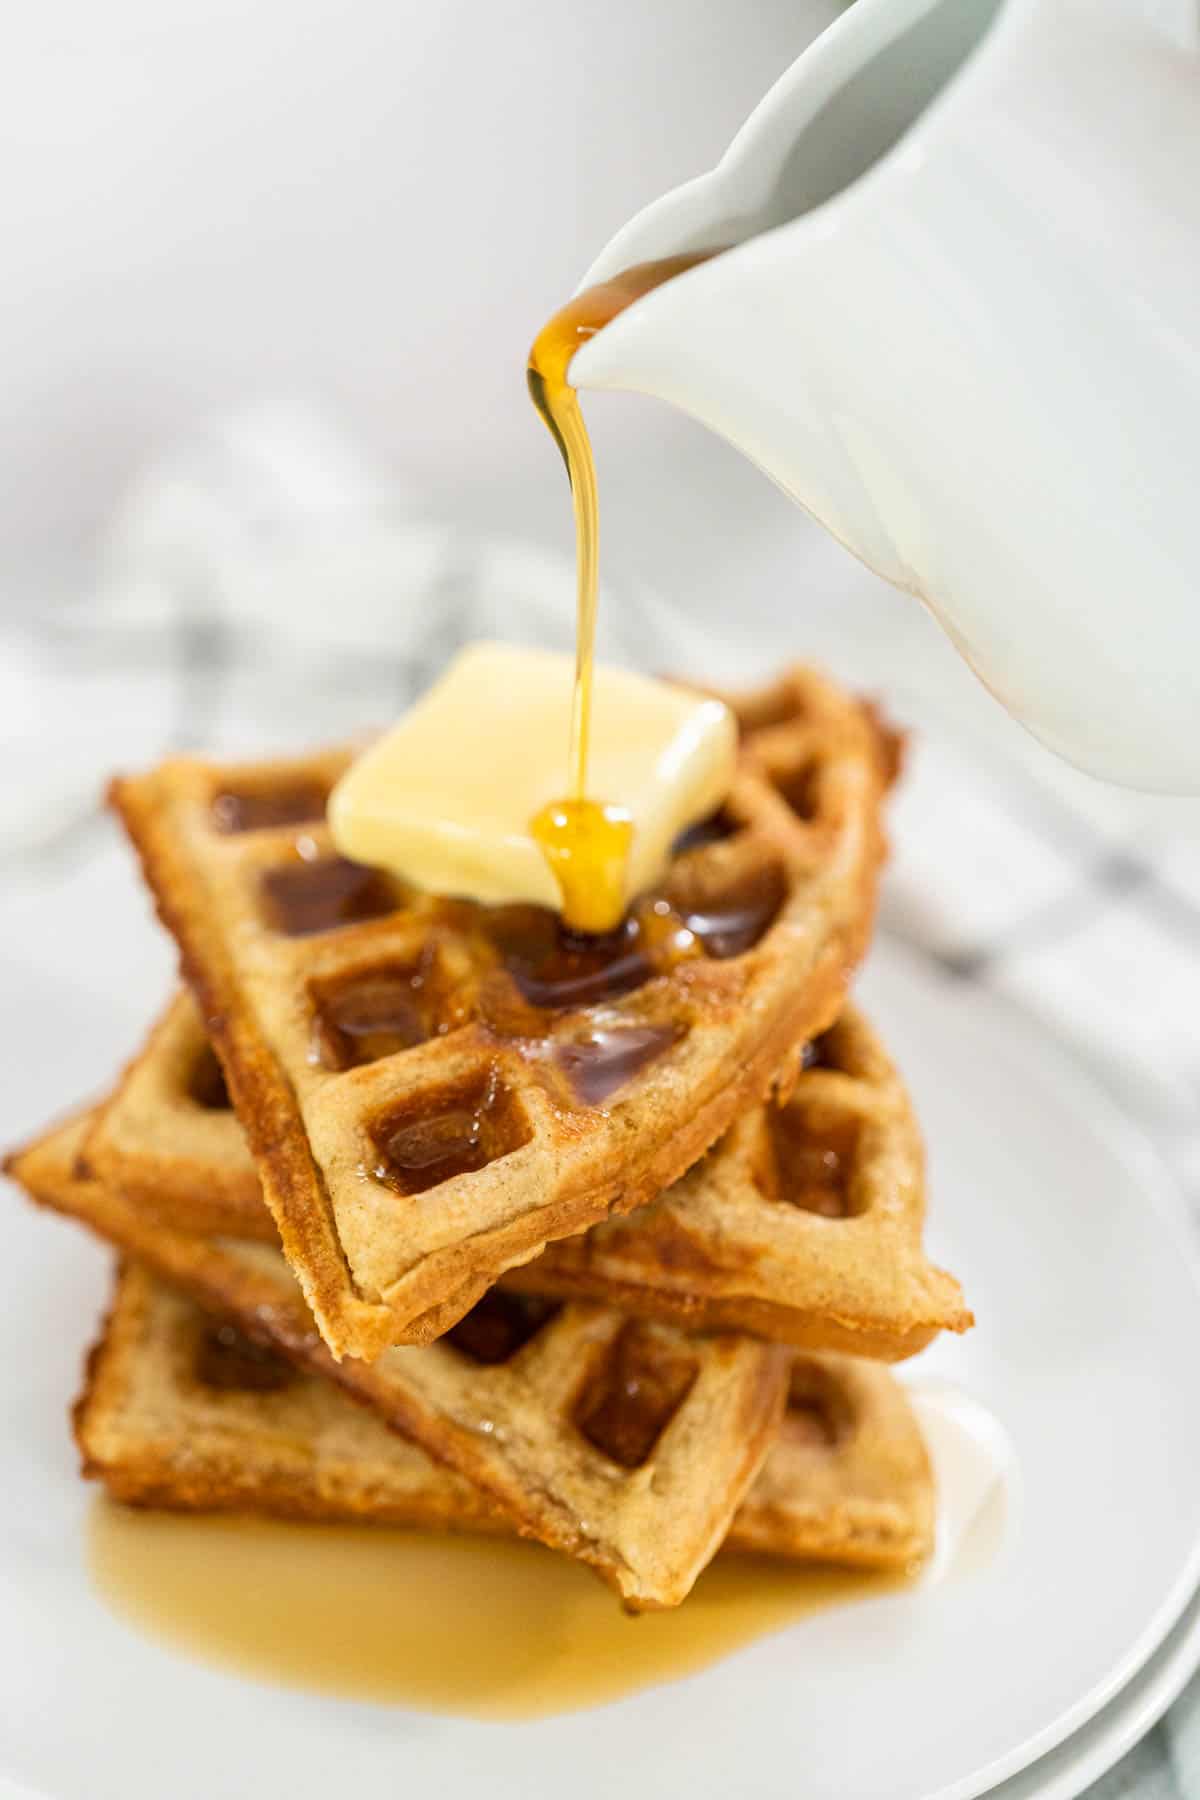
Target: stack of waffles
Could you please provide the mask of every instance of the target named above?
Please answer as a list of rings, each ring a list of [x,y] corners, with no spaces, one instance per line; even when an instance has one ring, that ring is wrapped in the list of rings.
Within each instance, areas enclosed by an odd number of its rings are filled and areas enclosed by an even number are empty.
[[[85,1470],[128,1503],[524,1533],[593,1567],[633,1610],[677,1605],[720,1547],[890,1569],[917,1563],[930,1549],[935,1505],[928,1457],[901,1388],[885,1366],[970,1323],[957,1282],[925,1260],[922,1147],[909,1099],[886,1051],[846,991],[869,940],[897,742],[872,709],[800,668],[733,705],[743,732],[737,779],[720,813],[682,836],[663,880],[607,939],[571,939],[551,912],[429,895],[334,853],[325,802],[352,751],[234,767],[176,759],[112,789],[165,925],[179,942],[184,983],[107,1099],[9,1158],[9,1170],[33,1198],[80,1221],[118,1247],[116,1295],[74,1417]]]

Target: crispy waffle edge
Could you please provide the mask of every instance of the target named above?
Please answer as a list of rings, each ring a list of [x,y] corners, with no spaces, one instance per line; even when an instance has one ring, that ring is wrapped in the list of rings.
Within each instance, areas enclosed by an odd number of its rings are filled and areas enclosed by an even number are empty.
[[[612,1214],[629,1211],[667,1187],[712,1144],[732,1118],[793,1079],[799,1043],[834,1021],[849,977],[869,938],[884,838],[877,808],[894,766],[895,751],[874,711],[842,697],[865,734],[862,751],[874,763],[875,803],[863,810],[864,844],[852,914],[826,941],[803,988],[777,1014],[731,1082],[713,1070],[706,1095],[645,1160],[630,1150],[621,1171],[594,1187],[564,1185],[553,1199],[423,1258],[380,1300],[363,1297],[353,1279],[339,1235],[325,1178],[310,1148],[297,1099],[282,1065],[258,1032],[230,956],[195,895],[189,859],[162,824],[172,765],[139,780],[117,780],[108,792],[139,853],[161,917],[180,945],[184,972],[199,1000],[256,1159],[286,1255],[300,1276],[315,1317],[334,1353],[374,1357],[392,1342],[429,1342],[462,1315],[502,1271],[534,1256],[547,1241],[573,1234]]]
[[[375,1411],[385,1424],[461,1475],[506,1514],[514,1529],[589,1564],[634,1611],[678,1605],[721,1541],[734,1512],[769,1452],[786,1399],[788,1352],[769,1347],[738,1380],[739,1419],[724,1421],[736,1455],[721,1467],[723,1500],[710,1493],[695,1521],[696,1533],[680,1573],[641,1571],[624,1556],[619,1538],[585,1525],[557,1491],[522,1477],[518,1464],[495,1452],[490,1439],[443,1416],[428,1395],[388,1376],[388,1370],[350,1357],[338,1363],[321,1341],[293,1278],[280,1266],[273,1274],[258,1259],[272,1254],[263,1246],[215,1243],[171,1230],[77,1168],[77,1150],[88,1124],[85,1116],[7,1157],[4,1168],[36,1202],[80,1222],[191,1295],[204,1309],[229,1319],[254,1340],[277,1349],[300,1366],[329,1377],[350,1396]]]
[[[142,1265],[128,1260],[119,1268],[107,1316],[88,1358],[73,1421],[84,1474],[103,1483],[111,1497],[130,1505],[180,1511],[237,1511],[295,1520],[352,1522],[468,1532],[511,1533],[512,1525],[483,1496],[358,1408],[331,1381],[297,1368],[302,1416],[286,1418],[286,1454],[264,1441],[260,1429],[280,1400],[275,1394],[222,1394],[217,1427],[197,1413],[188,1391],[177,1392],[178,1408],[137,1413],[138,1372],[171,1356],[170,1332],[182,1309],[198,1323],[207,1316]],[[772,1451],[728,1529],[722,1548],[805,1562],[826,1562],[872,1570],[908,1570],[923,1561],[932,1546],[934,1499],[929,1457],[902,1389],[886,1373],[839,1356],[803,1359],[809,1379],[827,1383],[840,1408],[855,1415],[845,1443],[798,1450],[784,1439]],[[341,1443],[333,1472],[327,1466],[323,1427],[357,1411],[352,1455]],[[312,1432],[297,1456],[296,1434]],[[167,1392],[180,1378],[168,1365]]]

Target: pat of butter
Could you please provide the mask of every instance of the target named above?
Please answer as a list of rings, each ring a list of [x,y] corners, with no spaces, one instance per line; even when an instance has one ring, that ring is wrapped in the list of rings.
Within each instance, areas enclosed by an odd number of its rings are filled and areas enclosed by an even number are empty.
[[[386,868],[428,890],[497,903],[529,900],[559,910],[560,891],[529,826],[541,808],[564,795],[574,668],[569,655],[494,643],[468,646],[409,713],[358,758],[330,795],[329,820],[337,849],[357,861]],[[736,725],[724,704],[643,675],[608,667],[595,668],[588,796],[627,808],[635,828],[626,881],[627,900],[660,877],[677,834],[717,809],[731,787],[736,755]]]

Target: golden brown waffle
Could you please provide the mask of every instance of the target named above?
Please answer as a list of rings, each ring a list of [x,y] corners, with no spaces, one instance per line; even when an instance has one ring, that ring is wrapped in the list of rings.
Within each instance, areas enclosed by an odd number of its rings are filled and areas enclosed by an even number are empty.
[[[85,1388],[74,1414],[85,1474],[101,1479],[115,1498],[142,1505],[205,1511],[235,1509],[288,1517],[501,1532],[512,1527],[470,1484],[385,1427],[323,1377],[308,1373],[209,1314],[135,1262],[121,1270],[107,1326],[89,1359]],[[932,1545],[934,1505],[929,1459],[902,1389],[885,1372],[846,1358],[798,1356],[793,1369],[791,1399],[778,1439],[725,1537],[725,1546],[780,1556],[892,1569],[921,1561]]]
[[[79,1170],[89,1120],[85,1116],[10,1158],[6,1167],[33,1197],[86,1223],[254,1337],[335,1381],[398,1430],[485,1493],[522,1531],[591,1565],[635,1611],[681,1602],[722,1539],[776,1435],[786,1396],[789,1352],[745,1337],[691,1338],[669,1326],[629,1320],[607,1308],[577,1303],[560,1306],[517,1295],[489,1294],[440,1343],[390,1349],[373,1364],[350,1358],[337,1363],[320,1340],[299,1287],[278,1249],[262,1244],[188,1236]]]
[[[505,1516],[468,1482],[389,1429],[323,1377],[300,1369],[277,1351],[264,1347],[157,1278],[146,1266],[129,1261],[119,1271],[108,1321],[88,1358],[85,1385],[73,1413],[84,1474],[102,1480],[115,1499],[143,1505],[188,1510],[242,1509],[295,1518],[358,1520],[464,1530],[510,1531]]]
[[[689,1168],[735,1117],[793,1079],[801,1043],[831,1023],[869,934],[882,841],[880,805],[896,749],[871,712],[813,673],[799,670],[741,707],[747,738],[733,789],[719,818],[683,839],[660,890],[639,900],[619,934],[583,947],[561,937],[556,915],[533,907],[484,907],[427,895],[334,856],[322,809],[346,753],[229,769],[184,759],[114,785],[113,799],[138,847],[162,916],[178,940],[288,1256],[333,1353],[373,1357],[390,1343],[427,1341],[443,1333],[503,1271],[529,1259],[546,1243],[645,1202]]]
[[[278,1244],[278,1231],[264,1203],[256,1170],[229,1098],[223,1074],[190,995],[181,991],[156,1023],[142,1049],[128,1064],[110,1101],[100,1111],[85,1147],[86,1160],[102,1178],[119,1187],[148,1212],[160,1212],[166,1222],[200,1235],[223,1234]]]
[[[873,1028],[852,1003],[836,1023],[811,1044],[790,1099],[755,1110],[735,1123],[716,1147],[668,1191],[630,1217],[601,1222],[585,1235],[551,1244],[535,1261],[504,1276],[505,1285],[531,1293],[599,1299],[639,1314],[677,1320],[703,1330],[744,1330],[806,1348],[836,1349],[890,1361],[918,1353],[942,1328],[961,1332],[974,1323],[955,1279],[927,1261],[922,1244],[925,1203],[924,1159],[919,1131],[908,1093]]]
[[[962,1330],[972,1322],[956,1282],[927,1261],[921,1245],[925,1187],[920,1136],[907,1093],[878,1038],[858,1009],[849,1003],[837,1023],[810,1046],[790,1100],[748,1113],[669,1192],[625,1218],[603,1222],[581,1237],[562,1240],[502,1279],[506,1286],[534,1293],[600,1299],[641,1315],[670,1318],[704,1329],[740,1329],[809,1349],[836,1349],[892,1360],[916,1353],[941,1329]],[[269,1238],[274,1229],[256,1189],[253,1166],[232,1110],[213,1107],[213,1057],[192,1001],[180,995],[99,1115],[84,1152],[95,1171],[183,1230]],[[215,1222],[214,1196],[221,1198],[223,1222]]]
[[[928,1453],[904,1389],[884,1367],[852,1356],[795,1352],[792,1366],[788,1402],[776,1442],[732,1525],[726,1544],[740,1549],[875,1568],[906,1569],[924,1560],[934,1547],[936,1494]]]

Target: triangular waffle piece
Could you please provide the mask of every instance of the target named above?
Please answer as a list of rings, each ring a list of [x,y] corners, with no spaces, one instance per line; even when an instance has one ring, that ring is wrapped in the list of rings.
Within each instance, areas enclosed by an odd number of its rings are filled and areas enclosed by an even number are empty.
[[[671,1318],[702,1328],[744,1330],[806,1348],[843,1350],[889,1360],[913,1355],[941,1329],[962,1330],[972,1322],[956,1281],[929,1263],[921,1246],[926,1190],[920,1134],[906,1090],[874,1031],[858,1009],[848,1003],[838,1023],[809,1046],[791,1100],[749,1112],[667,1193],[627,1217],[601,1223],[585,1235],[553,1243],[535,1260],[503,1277],[504,1285],[534,1293],[600,1299],[644,1316]],[[84,1151],[95,1172],[183,1230],[268,1238],[272,1229],[234,1113],[214,1105],[215,1060],[190,997],[179,995],[102,1110]]]
[[[776,1435],[786,1396],[789,1352],[745,1337],[692,1338],[672,1327],[630,1320],[604,1307],[489,1293],[440,1343],[390,1349],[372,1364],[353,1358],[335,1361],[319,1338],[299,1287],[279,1251],[264,1244],[192,1237],[174,1230],[79,1169],[79,1154],[89,1125],[86,1116],[8,1159],[7,1170],[37,1199],[84,1222],[259,1340],[271,1343],[305,1366],[326,1375],[483,1492],[524,1532],[591,1565],[635,1611],[681,1602],[721,1541]]]
[[[973,1323],[956,1280],[926,1260],[922,1244],[925,1192],[923,1148],[910,1097],[876,1033],[856,1006],[848,1004],[836,1024],[812,1043],[790,1099],[755,1110],[734,1124],[717,1146],[668,1191],[630,1217],[603,1222],[583,1236],[552,1244],[533,1262],[504,1276],[505,1285],[531,1293],[600,1299],[635,1313],[678,1320],[703,1330],[745,1330],[806,1348],[837,1349],[890,1361],[918,1353],[942,1328],[962,1332]]]
[[[512,1526],[475,1488],[348,1400],[329,1379],[302,1371],[202,1309],[134,1262],[121,1270],[106,1328],[89,1358],[86,1384],[73,1416],[85,1474],[100,1479],[117,1499],[143,1505],[205,1511],[234,1509],[285,1517],[497,1532]],[[793,1367],[790,1402],[778,1439],[725,1537],[725,1546],[795,1559],[903,1569],[925,1558],[933,1541],[934,1495],[928,1456],[902,1389],[883,1371],[847,1358],[800,1356]]]
[[[284,1248],[333,1353],[371,1358],[391,1343],[428,1341],[444,1332],[502,1272],[611,1213],[631,1210],[670,1184],[775,1083],[787,1090],[800,1043],[831,1023],[869,934],[882,841],[879,803],[894,767],[894,745],[869,710],[811,672],[799,671],[746,706],[747,739],[734,787],[718,820],[685,837],[659,891],[642,897],[619,933],[585,949],[560,936],[556,915],[534,907],[484,907],[423,894],[335,856],[322,814],[345,753],[229,769],[184,759],[114,785],[113,798],[137,846],[163,919],[175,934],[248,1136]]]
[[[934,1547],[936,1496],[929,1455],[903,1386],[882,1366],[849,1355],[794,1353],[788,1401],[779,1436],[725,1539],[728,1546],[803,1560],[819,1560],[870,1568],[910,1568],[924,1560]]]

